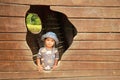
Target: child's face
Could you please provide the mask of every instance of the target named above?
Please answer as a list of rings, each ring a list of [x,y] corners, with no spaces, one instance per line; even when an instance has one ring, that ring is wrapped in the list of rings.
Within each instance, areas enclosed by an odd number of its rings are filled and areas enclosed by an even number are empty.
[[[53,47],[55,43],[54,39],[50,38],[46,38],[45,41],[45,46],[49,48],[52,48]]]

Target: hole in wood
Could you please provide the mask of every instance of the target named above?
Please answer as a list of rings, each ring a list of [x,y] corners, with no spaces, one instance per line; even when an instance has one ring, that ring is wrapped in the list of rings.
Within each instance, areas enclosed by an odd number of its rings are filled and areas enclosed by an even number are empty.
[[[33,55],[36,55],[38,52],[40,48],[44,46],[42,39],[41,41],[41,36],[47,32],[51,31],[55,33],[57,36],[60,42],[59,43],[57,47],[59,52],[60,59],[59,60],[61,59],[64,52],[68,49],[72,42],[74,37],[77,33],[77,32],[76,28],[72,25],[70,21],[68,20],[66,15],[62,13],[50,10],[50,6],[45,6],[35,5],[31,5],[29,10],[28,11],[26,15],[26,20],[28,19],[27,18],[31,13],[37,15],[37,19],[39,16],[39,18],[38,22],[42,22],[37,24],[40,24],[37,26],[41,25],[42,26],[38,28],[38,31],[31,31],[28,27],[27,20],[26,23],[27,28],[27,32],[26,39],[27,43],[31,50]],[[34,62],[36,63],[36,57],[33,57]],[[34,25],[33,28],[34,29],[35,29]]]

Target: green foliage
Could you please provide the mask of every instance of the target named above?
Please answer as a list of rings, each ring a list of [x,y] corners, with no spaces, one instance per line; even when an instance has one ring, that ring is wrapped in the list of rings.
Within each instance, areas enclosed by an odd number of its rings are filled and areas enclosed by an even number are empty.
[[[28,30],[32,33],[36,34],[40,32],[42,28],[41,21],[38,15],[34,13],[29,13],[27,16],[26,21]]]
[[[38,15],[34,13],[29,13],[26,20],[27,24],[36,25],[41,25],[41,23],[40,19]]]

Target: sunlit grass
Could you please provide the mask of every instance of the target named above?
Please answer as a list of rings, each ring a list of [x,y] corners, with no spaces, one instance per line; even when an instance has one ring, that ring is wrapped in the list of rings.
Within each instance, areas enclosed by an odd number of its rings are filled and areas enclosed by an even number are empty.
[[[35,34],[37,34],[41,31],[42,27],[41,21],[38,15],[34,13],[29,13],[27,16],[26,21],[28,30],[32,33]]]
[[[36,34],[40,32],[42,28],[42,25],[35,25],[27,24],[28,30],[33,33]]]

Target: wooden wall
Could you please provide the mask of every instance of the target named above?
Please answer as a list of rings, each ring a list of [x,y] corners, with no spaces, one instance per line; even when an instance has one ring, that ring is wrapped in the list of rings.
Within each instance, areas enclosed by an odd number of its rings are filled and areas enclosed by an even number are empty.
[[[63,0],[65,1],[57,0],[0,0],[0,79],[3,80],[40,80],[38,79],[45,80],[97,80],[120,80],[120,0]],[[25,23],[25,15],[30,6],[30,4],[35,5],[50,5],[50,9],[61,12],[67,15],[69,19],[73,24],[76,28],[78,32],[74,39],[74,40],[71,46],[64,54],[57,70],[48,73],[44,72],[39,72],[37,71],[37,67],[32,60],[32,54],[26,42],[26,31],[27,31]]]

